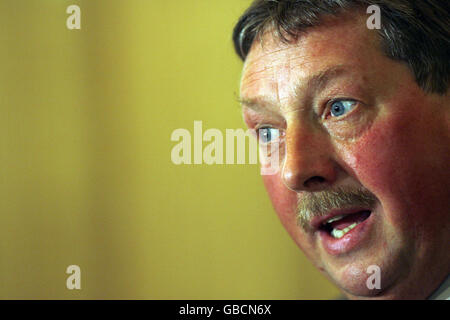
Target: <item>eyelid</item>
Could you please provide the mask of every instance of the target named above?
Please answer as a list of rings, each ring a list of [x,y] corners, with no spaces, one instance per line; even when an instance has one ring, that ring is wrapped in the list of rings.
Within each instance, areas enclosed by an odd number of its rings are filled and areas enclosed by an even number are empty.
[[[278,132],[278,138],[276,139],[280,140],[285,136],[285,132],[284,130],[273,126],[274,125],[266,124],[261,124],[256,126],[255,125],[254,131],[255,129],[256,136],[258,140],[260,140],[259,135],[259,130],[264,129],[276,129]]]
[[[355,107],[344,115],[337,117],[331,117],[335,120],[340,120],[344,118],[353,113],[361,102],[353,98],[341,97],[337,98],[335,98],[327,101],[324,107],[321,117],[323,120],[327,120],[328,116],[331,112],[331,107],[335,102],[350,101],[355,103]]]
[[[257,131],[261,129],[268,128],[273,128],[273,126],[272,125],[263,123],[264,124],[257,124],[254,129]]]

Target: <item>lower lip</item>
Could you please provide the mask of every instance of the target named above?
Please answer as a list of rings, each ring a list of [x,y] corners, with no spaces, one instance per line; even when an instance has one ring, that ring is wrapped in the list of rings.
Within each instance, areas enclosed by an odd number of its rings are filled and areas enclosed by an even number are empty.
[[[347,253],[355,249],[363,244],[368,236],[372,223],[374,212],[372,212],[370,216],[344,235],[344,236],[338,239],[334,237],[326,231],[322,230],[319,230],[319,235],[323,246],[326,251],[331,255],[335,256]]]

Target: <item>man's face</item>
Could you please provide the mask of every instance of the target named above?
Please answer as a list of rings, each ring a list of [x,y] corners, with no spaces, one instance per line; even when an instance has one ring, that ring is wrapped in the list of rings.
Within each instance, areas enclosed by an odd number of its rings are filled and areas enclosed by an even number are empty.
[[[426,93],[416,84],[412,74],[405,64],[391,60],[383,55],[376,31],[366,29],[366,15],[354,15],[327,19],[321,26],[309,29],[294,43],[283,43],[270,31],[264,34],[261,42],[255,41],[245,61],[241,85],[244,120],[251,129],[271,127],[266,138],[280,144],[280,169],[277,174],[263,176],[264,183],[280,220],[291,236],[313,263],[351,298],[373,296],[385,298],[424,298],[434,290],[450,271],[450,258],[448,251],[450,224],[450,97]],[[381,273],[381,290],[369,289],[365,282],[371,274],[366,271],[370,265],[379,266]]]

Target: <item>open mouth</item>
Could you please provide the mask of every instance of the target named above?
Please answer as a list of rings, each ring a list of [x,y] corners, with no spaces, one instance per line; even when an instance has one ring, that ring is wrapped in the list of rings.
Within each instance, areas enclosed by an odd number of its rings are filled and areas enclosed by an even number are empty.
[[[371,214],[371,210],[364,210],[349,214],[345,214],[334,216],[329,219],[325,221],[319,226],[319,230],[323,231],[327,233],[335,239],[339,239],[348,233],[364,221],[369,218]]]

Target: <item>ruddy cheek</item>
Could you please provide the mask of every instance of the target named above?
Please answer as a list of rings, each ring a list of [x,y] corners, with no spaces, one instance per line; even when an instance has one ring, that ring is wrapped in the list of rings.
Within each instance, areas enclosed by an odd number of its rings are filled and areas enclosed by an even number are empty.
[[[412,223],[412,219],[405,219],[405,214],[411,215],[415,214],[407,209],[417,196],[414,190],[414,178],[412,174],[415,170],[408,154],[409,144],[404,138],[408,133],[389,122],[372,127],[369,133],[359,139],[346,149],[346,159],[355,175],[357,180],[373,193],[380,200],[386,215],[386,219],[393,225],[398,226]]]
[[[313,239],[298,226],[296,217],[297,199],[297,193],[290,190],[284,185],[279,174],[275,175],[269,176],[263,176],[264,183],[274,208],[283,226],[290,236],[301,250],[314,262],[317,262],[318,256]]]
[[[388,186],[393,173],[392,162],[393,160],[390,154],[389,147],[389,143],[381,132],[377,130],[360,140],[359,140],[346,150],[346,157],[349,161],[350,165],[361,181],[364,184],[374,192],[380,192],[385,191]]]
[[[296,223],[295,215],[297,203],[297,194],[287,188],[284,184],[281,179],[280,174],[273,175],[266,175],[262,176],[264,184],[274,208],[282,223],[286,227],[293,222]]]
[[[275,175],[268,176],[263,176],[263,180],[273,206],[280,221],[293,239],[299,244],[300,238],[302,238],[300,229],[297,223],[296,213],[297,211],[297,194],[285,187],[279,173]]]

